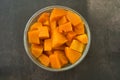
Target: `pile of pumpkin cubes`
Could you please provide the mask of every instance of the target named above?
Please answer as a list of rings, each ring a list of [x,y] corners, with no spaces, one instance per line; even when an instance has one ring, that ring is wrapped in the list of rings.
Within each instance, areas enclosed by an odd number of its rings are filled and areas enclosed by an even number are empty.
[[[48,12],[43,12],[43,13],[39,15],[39,17],[36,22],[31,25],[29,30],[28,33],[28,41],[31,45],[31,52],[34,57],[42,64],[45,66],[58,69],[66,66],[69,64],[73,64],[81,57],[86,45],[88,42],[88,38],[86,32],[85,33],[84,23],[81,18],[80,16],[75,13],[71,11],[59,8],[55,8]]]

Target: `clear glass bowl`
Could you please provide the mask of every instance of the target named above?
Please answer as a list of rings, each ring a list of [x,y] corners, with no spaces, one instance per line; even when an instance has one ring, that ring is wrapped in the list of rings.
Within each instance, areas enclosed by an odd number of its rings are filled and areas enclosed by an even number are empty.
[[[74,10],[70,8],[63,6],[55,5],[53,6],[49,6],[41,9],[34,14],[33,15],[29,20],[26,25],[24,32],[24,46],[27,53],[27,54],[32,61],[38,66],[46,70],[51,71],[63,71],[68,70],[74,67],[80,63],[85,57],[87,54],[90,47],[91,39],[90,30],[87,22],[83,17],[83,16]],[[36,20],[41,13],[46,12],[47,12],[53,9],[54,8],[63,8],[63,9],[72,11],[77,14],[81,17],[85,24],[85,29],[88,36],[88,43],[85,48],[82,55],[78,61],[76,61],[76,63],[68,65],[64,67],[59,69],[55,69],[48,67],[47,67],[43,65],[37,60],[33,57],[30,49],[30,44],[28,43],[28,39],[27,34],[30,27]]]

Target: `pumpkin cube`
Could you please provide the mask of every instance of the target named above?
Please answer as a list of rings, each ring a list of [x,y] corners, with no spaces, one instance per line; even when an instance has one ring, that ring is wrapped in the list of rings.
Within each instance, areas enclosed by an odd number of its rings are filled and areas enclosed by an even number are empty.
[[[62,66],[66,66],[64,65],[68,64],[68,60],[65,55],[64,51],[56,50],[58,51],[54,51],[54,54],[58,55],[61,65]]]
[[[48,27],[40,27],[39,36],[40,40],[41,39],[49,38],[49,31]]]
[[[45,12],[43,13],[39,16],[39,17],[37,21],[43,23],[48,20],[49,20],[50,13],[46,12]]]
[[[57,29],[55,29],[53,30],[52,39],[52,46],[53,48],[63,45],[66,41],[67,43],[67,40],[65,36],[63,34],[59,33]]]
[[[64,16],[61,18],[60,19],[58,22],[58,25],[61,25],[66,23],[67,21],[66,17]]]
[[[32,30],[34,31],[29,31],[28,34],[28,39],[29,43],[38,44],[40,44],[39,35],[40,31],[38,30]]]
[[[44,51],[51,51],[52,49],[52,43],[51,39],[45,39],[44,42]]]
[[[48,66],[49,66],[50,61],[48,56],[47,56],[44,54],[42,54],[38,59],[43,65]]]
[[[72,32],[68,32],[66,38],[67,36],[68,41],[72,41],[72,40],[77,34],[75,32],[71,31]]]
[[[68,22],[59,26],[59,32],[68,32],[72,31],[72,27],[71,22]]]
[[[61,68],[61,64],[59,60],[59,58],[57,54],[52,54],[49,56],[51,67],[54,68],[58,69]]]
[[[67,16],[66,14],[67,19],[71,22],[73,26],[75,26],[82,22],[82,20],[80,16],[75,13],[71,12],[72,11],[67,11]]]
[[[35,58],[37,58],[41,55],[43,51],[43,47],[40,45],[36,44],[32,44],[31,46],[31,50],[32,54]]]
[[[51,13],[50,17],[50,21],[57,20],[61,18],[61,17],[66,15],[67,13],[67,11],[63,9],[59,8],[54,8]]]
[[[82,55],[83,54],[79,52],[69,48],[70,47],[66,47],[65,50],[66,57],[67,57],[70,62],[70,63],[74,64]]]
[[[85,45],[82,43],[76,40],[73,40],[70,46],[70,48],[74,50],[79,52],[83,52]]]
[[[30,30],[38,30],[41,26],[42,28],[42,24],[38,22],[35,22],[30,28]]]
[[[74,28],[75,33],[80,34],[84,34],[85,32],[84,25],[85,24],[81,23],[76,26]]]
[[[83,34],[78,36],[75,38],[82,43],[85,44],[89,43],[88,42],[88,39],[87,34]]]

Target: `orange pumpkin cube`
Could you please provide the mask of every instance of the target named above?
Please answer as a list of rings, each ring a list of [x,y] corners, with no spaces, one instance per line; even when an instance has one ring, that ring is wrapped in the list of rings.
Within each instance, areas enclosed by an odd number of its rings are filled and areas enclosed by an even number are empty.
[[[51,39],[45,39],[44,42],[44,51],[51,51],[52,49],[52,43]]]
[[[52,46],[53,48],[63,45],[66,41],[67,43],[67,40],[65,36],[63,34],[59,33],[57,29],[55,29],[53,30],[52,39]]]
[[[43,65],[48,66],[49,66],[50,61],[48,56],[47,56],[44,54],[42,54],[38,59]]]
[[[64,65],[68,64],[68,61],[65,55],[64,51],[56,50],[58,51],[54,51],[54,54],[58,55],[61,65],[62,66],[66,66]]]
[[[85,24],[81,23],[76,26],[74,28],[75,33],[80,34],[84,34],[85,32],[84,25]]]
[[[75,26],[82,22],[82,20],[80,16],[75,13],[71,12],[72,11],[67,11],[67,16],[66,14],[67,19],[71,22],[73,26]]]
[[[54,8],[51,13],[50,17],[50,21],[56,20],[55,21],[61,18],[61,17],[66,15],[67,13],[67,11],[63,9],[59,8]]]
[[[63,17],[59,19],[58,24],[59,25],[61,25],[67,22],[67,20],[65,16],[63,16]]]
[[[29,43],[38,44],[40,44],[39,35],[40,31],[38,30],[32,30],[34,31],[29,31],[28,34],[28,39]]]
[[[68,41],[72,41],[72,40],[77,34],[75,32],[71,31],[72,32],[68,32],[66,38],[67,36]]]
[[[86,34],[83,34],[76,37],[76,39],[82,43],[87,44],[88,42],[88,38]]]
[[[70,62],[70,63],[74,64],[81,56],[83,54],[79,52],[71,49],[68,47],[67,48],[66,46],[65,51],[66,56]]]
[[[38,30],[41,26],[42,28],[42,24],[38,22],[35,22],[30,28],[30,30]]]
[[[48,27],[40,27],[39,36],[40,40],[41,39],[49,38],[49,31]]]
[[[43,13],[39,16],[39,17],[37,21],[43,23],[48,20],[49,20],[50,13],[46,12],[45,12]]]
[[[59,58],[57,54],[52,54],[49,56],[51,67],[54,68],[58,69],[61,68],[61,64],[59,60]]]
[[[60,25],[58,29],[59,29],[59,32],[68,32],[72,31],[72,27],[71,22],[67,22],[67,23]]]
[[[41,55],[43,51],[43,47],[41,45],[33,44],[31,45],[31,49],[32,55],[36,58],[37,58]]]
[[[83,52],[85,45],[82,43],[76,40],[73,40],[70,46],[70,48],[74,50],[79,52]]]

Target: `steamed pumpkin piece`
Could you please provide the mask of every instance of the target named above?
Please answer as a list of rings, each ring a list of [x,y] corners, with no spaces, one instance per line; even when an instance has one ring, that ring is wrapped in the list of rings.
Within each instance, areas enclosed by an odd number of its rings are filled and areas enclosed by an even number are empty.
[[[52,40],[50,39],[45,39],[44,42],[44,51],[51,51],[52,49]]]
[[[40,31],[38,30],[32,30],[34,31],[29,31],[28,34],[28,39],[29,43],[38,44],[40,44],[39,35]]]
[[[73,64],[81,57],[82,53],[79,52],[69,48],[70,47],[66,47],[65,50],[66,57],[67,57],[71,64],[72,63]]]
[[[58,55],[59,60],[61,64],[61,66],[66,66],[64,65],[68,64],[68,60],[65,55],[64,51],[56,50],[58,51],[54,51],[54,54]]]
[[[77,40],[84,44],[87,44],[88,43],[88,39],[87,34],[82,34],[84,35],[80,35],[76,37]]]
[[[82,43],[76,40],[73,40],[70,46],[70,48],[74,50],[82,53],[84,49],[85,45]]]
[[[42,13],[39,17],[37,21],[43,23],[49,20],[50,13],[46,12]]]
[[[43,51],[43,47],[40,45],[36,44],[32,44],[31,46],[31,50],[32,54],[35,58],[37,58],[41,55]]]
[[[66,14],[67,19],[71,22],[73,26],[75,26],[82,22],[81,17],[75,13],[71,11],[67,11],[67,16]]]
[[[53,48],[58,47],[62,45],[66,42],[67,42],[67,40],[65,36],[63,34],[59,33],[57,29],[55,29],[53,30],[52,39],[52,46]]]
[[[81,23],[76,26],[74,26],[74,30],[76,34],[84,34],[85,33],[84,24],[83,22]]]
[[[71,31],[69,33],[68,31],[66,38],[67,36],[68,41],[72,41],[73,37],[74,39],[77,34],[75,32]]]
[[[48,56],[47,56],[44,54],[42,54],[38,59],[43,65],[48,66],[49,66],[50,61]]]
[[[39,36],[40,39],[44,39],[49,38],[49,31],[48,27],[40,27]]]
[[[39,22],[35,22],[30,28],[30,30],[38,30],[41,26],[42,28],[42,24]]]
[[[71,22],[66,22],[68,23],[63,24],[58,27],[60,33],[61,31],[61,33],[64,32],[68,32],[72,31],[72,27]]]
[[[51,67],[54,68],[58,69],[61,68],[61,64],[59,60],[59,58],[57,54],[52,54],[49,56]]]
[[[51,13],[50,17],[50,21],[56,20],[55,21],[60,19],[62,17],[66,15],[67,13],[67,11],[63,9],[59,8],[54,8]]]
[[[59,26],[68,22],[65,16],[64,16],[58,20],[58,24]]]

